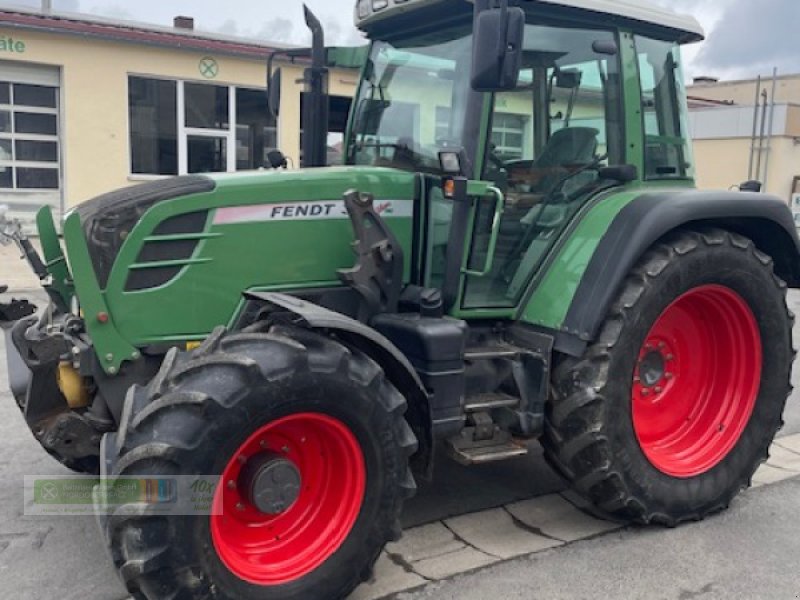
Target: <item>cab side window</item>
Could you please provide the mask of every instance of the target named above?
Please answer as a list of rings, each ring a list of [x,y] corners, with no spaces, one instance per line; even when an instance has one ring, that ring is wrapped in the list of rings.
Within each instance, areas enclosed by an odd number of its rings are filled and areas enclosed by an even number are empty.
[[[681,69],[680,51],[676,44],[636,36],[642,99],[645,140],[645,178],[650,179],[684,179],[694,177],[688,127],[688,111]]]

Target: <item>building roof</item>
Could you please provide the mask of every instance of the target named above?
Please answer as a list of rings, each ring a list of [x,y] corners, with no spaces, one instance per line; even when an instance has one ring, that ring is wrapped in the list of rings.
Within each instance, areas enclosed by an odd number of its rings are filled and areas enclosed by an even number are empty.
[[[628,0],[519,0],[520,5],[540,3],[577,9],[602,15],[621,17],[627,20],[653,25],[679,33],[684,42],[701,41],[704,37],[703,28],[694,17],[682,15],[656,7],[648,2]],[[356,25],[362,28],[368,28],[371,23],[398,14],[404,13],[420,7],[450,2],[454,0],[386,0],[386,7],[378,10],[373,9],[371,0],[358,0],[356,4]]]
[[[293,47],[253,39],[234,37],[194,30],[158,26],[130,21],[115,20],[80,14],[54,12],[46,14],[28,9],[4,7],[0,12],[0,27],[36,31],[137,44],[175,48],[201,52],[205,51],[210,52],[256,58],[263,58],[276,50],[284,50]]]

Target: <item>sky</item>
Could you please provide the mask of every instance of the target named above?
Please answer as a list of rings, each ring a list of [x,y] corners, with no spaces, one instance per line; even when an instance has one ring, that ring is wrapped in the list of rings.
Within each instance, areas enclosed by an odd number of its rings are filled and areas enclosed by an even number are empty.
[[[689,77],[702,75],[733,79],[771,74],[775,66],[781,74],[800,73],[800,0],[653,0],[658,4],[696,17],[706,29],[707,41],[685,48],[686,70]],[[181,14],[195,17],[197,29],[261,39],[266,41],[303,45],[309,43],[309,35],[303,23],[301,0],[52,0],[55,10],[88,13],[107,17],[132,20],[170,26],[174,16]],[[305,0],[325,26],[328,44],[357,45],[364,39],[353,25],[353,9],[355,0]],[[41,0],[0,0],[0,6],[24,5],[38,7]]]

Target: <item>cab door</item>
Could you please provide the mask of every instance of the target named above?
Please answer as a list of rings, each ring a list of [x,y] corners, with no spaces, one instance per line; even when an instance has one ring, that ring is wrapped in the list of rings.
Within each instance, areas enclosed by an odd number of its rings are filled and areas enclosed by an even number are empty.
[[[607,184],[598,177],[601,167],[625,163],[621,120],[622,104],[616,34],[604,31],[534,25],[526,25],[523,70],[516,89],[494,95],[483,179],[491,184],[484,195],[470,199],[473,207],[462,272],[463,281],[456,312],[465,315],[478,311],[488,316],[513,315],[549,254],[581,208]]]

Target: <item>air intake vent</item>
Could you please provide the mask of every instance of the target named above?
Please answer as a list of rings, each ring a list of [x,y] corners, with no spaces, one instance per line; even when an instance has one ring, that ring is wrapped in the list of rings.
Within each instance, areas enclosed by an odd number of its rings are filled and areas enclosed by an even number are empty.
[[[208,211],[200,211],[177,216],[166,220],[157,227],[152,236],[148,237],[137,258],[136,264],[131,265],[125,289],[129,292],[151,289],[165,285],[177,277],[186,266],[207,261],[192,259],[201,241],[212,236],[204,233],[208,217]]]

